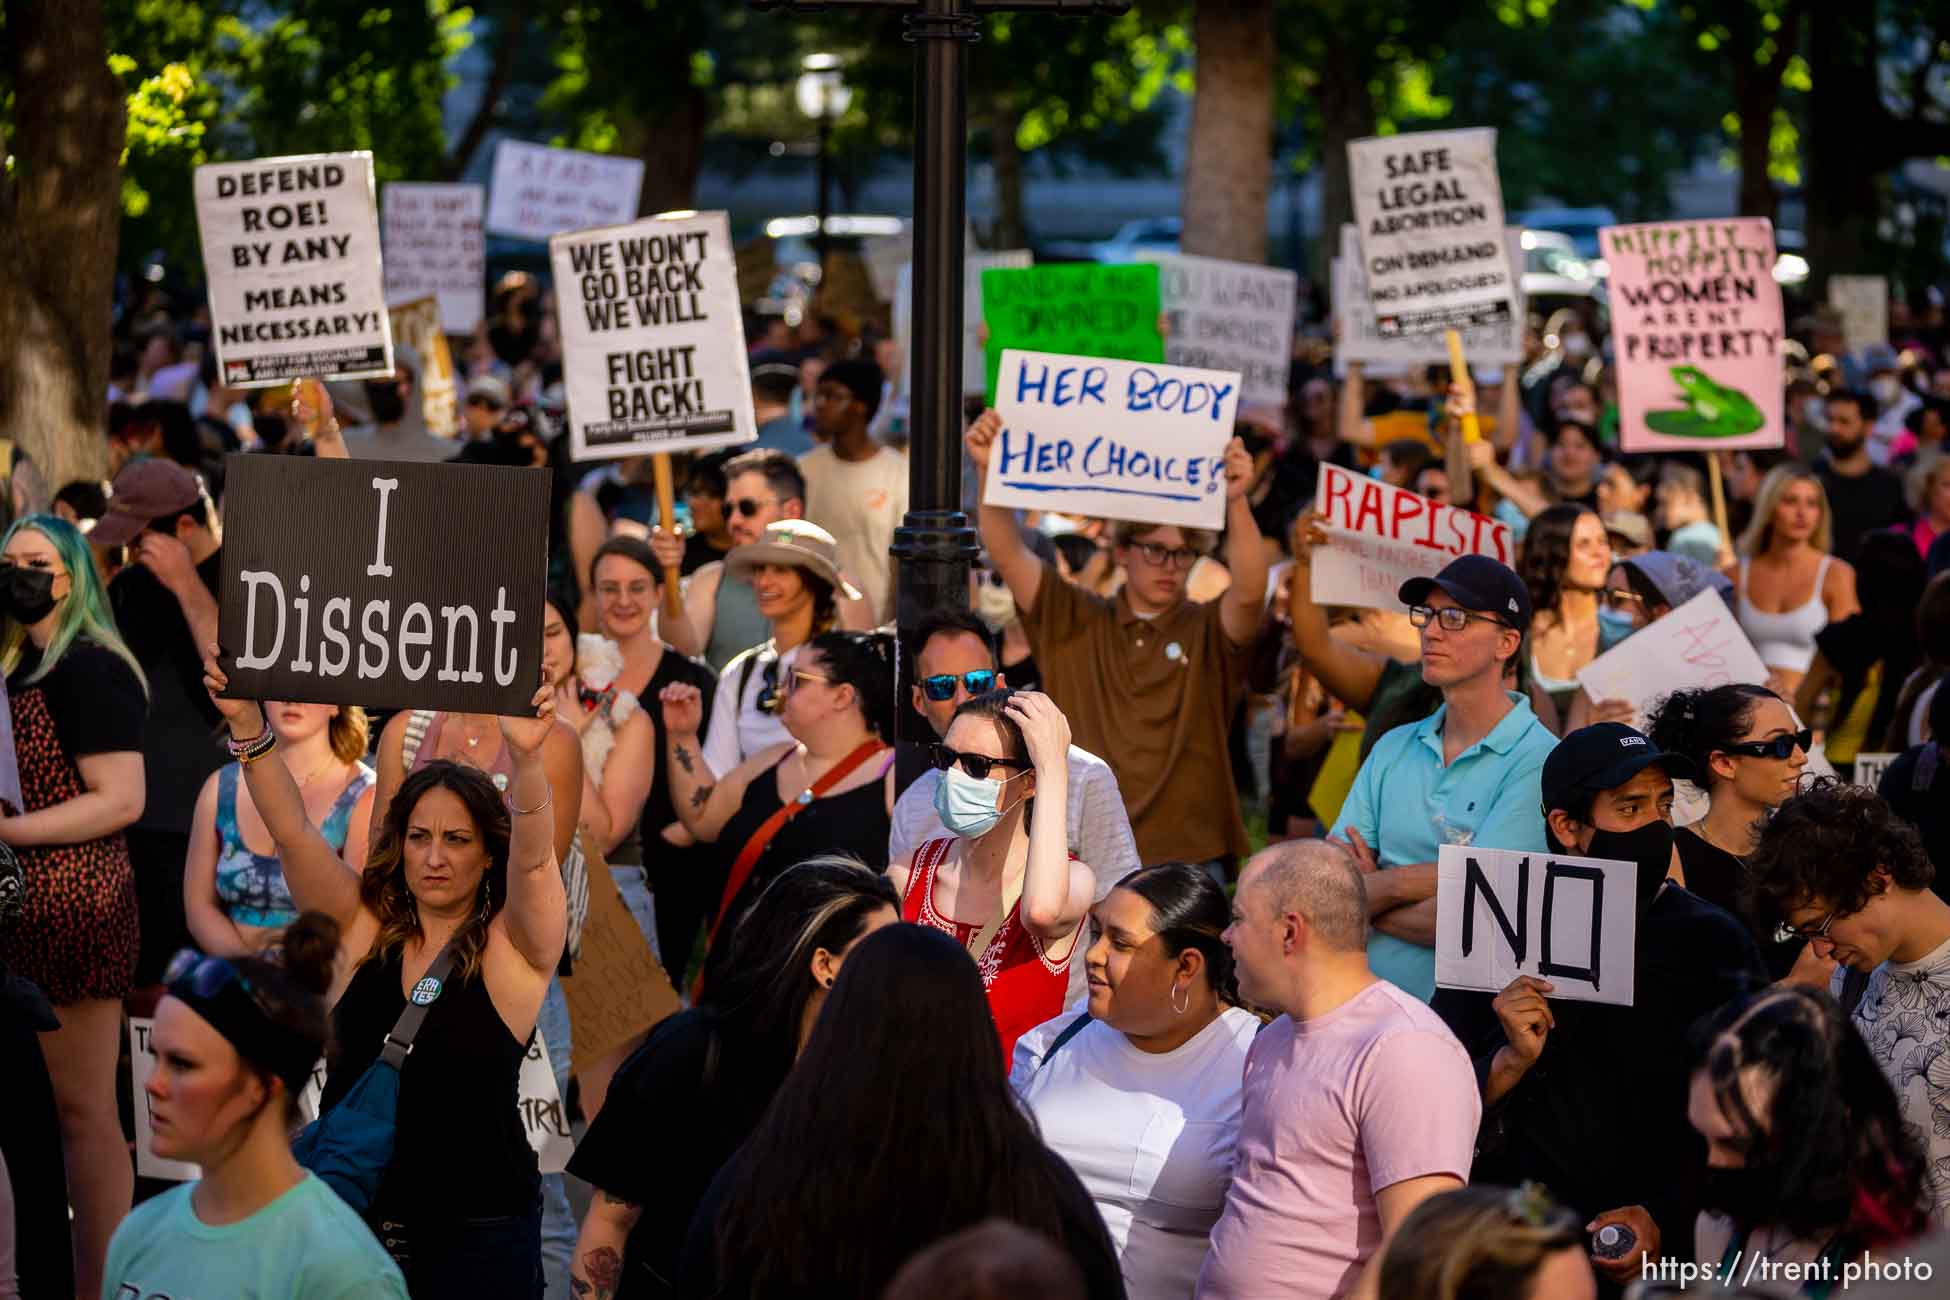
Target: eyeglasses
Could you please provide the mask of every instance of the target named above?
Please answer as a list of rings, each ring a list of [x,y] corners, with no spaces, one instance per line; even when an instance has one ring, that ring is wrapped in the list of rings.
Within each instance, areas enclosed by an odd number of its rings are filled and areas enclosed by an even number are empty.
[[[265,997],[248,978],[225,958],[206,955],[192,948],[184,948],[177,952],[165,969],[165,986],[185,983],[196,997],[213,1000],[227,987],[234,983],[266,1014],[275,1015],[277,1009],[267,1003]]]
[[[944,772],[958,765],[969,775],[979,780],[987,779],[992,769],[998,766],[1005,766],[1021,770],[1027,765],[1017,760],[956,751],[944,744],[936,743],[930,746],[931,765]]]
[[[1453,633],[1463,632],[1471,621],[1481,621],[1506,630],[1516,630],[1503,620],[1469,611],[1456,606],[1449,606],[1438,609],[1423,604],[1409,607],[1408,614],[1411,625],[1419,629],[1425,628],[1435,621],[1443,630]]]
[[[800,669],[794,668],[789,673],[779,692],[781,696],[788,696],[795,690],[802,679],[832,684],[833,679],[829,676]]]
[[[965,686],[970,695],[984,694],[994,689],[996,674],[995,670],[973,670],[957,676],[953,674],[937,674],[922,679],[920,684],[927,699],[936,702],[946,702],[955,696],[957,683]]]
[[[1839,908],[1830,911],[1821,921],[1812,928],[1794,925],[1784,921],[1777,924],[1774,937],[1776,943],[1788,943],[1797,938],[1810,941],[1826,938],[1828,932],[1834,922],[1842,914]]]
[[[1722,748],[1729,754],[1786,761],[1798,749],[1805,753],[1809,752],[1813,743],[1813,729],[1804,729],[1797,732],[1779,735],[1767,740],[1733,743]]]
[[[770,504],[751,498],[728,498],[725,502],[725,508],[745,518],[754,518],[764,510],[770,508]]]
[[[1168,548],[1159,543],[1135,542],[1130,545],[1152,565],[1177,569],[1188,569],[1200,554],[1197,550],[1187,547]]]
[[[766,662],[762,670],[761,687],[755,701],[755,707],[763,714],[775,714],[779,711],[783,694],[779,687],[779,661],[775,658]]]
[[[1606,606],[1615,610],[1631,608],[1644,605],[1644,598],[1636,592],[1629,589],[1605,588],[1598,593]]]

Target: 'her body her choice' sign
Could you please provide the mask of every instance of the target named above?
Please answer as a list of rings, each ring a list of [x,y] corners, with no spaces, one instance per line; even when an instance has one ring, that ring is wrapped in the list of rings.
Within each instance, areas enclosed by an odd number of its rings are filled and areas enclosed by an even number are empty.
[[[1488,127],[1360,139],[1349,142],[1350,181],[1363,265],[1380,334],[1388,336],[1503,321],[1514,316],[1517,281],[1505,241],[1504,211],[1495,158],[1496,132]]]
[[[750,442],[756,435],[736,273],[726,214],[717,212],[682,218],[654,218],[626,225],[562,234],[550,240],[550,258],[556,281],[573,454],[576,460],[715,448]]]
[[[1174,365],[1240,373],[1242,402],[1248,406],[1281,407],[1286,403],[1297,294],[1297,274],[1291,270],[1156,250],[1138,250],[1137,260],[1159,265],[1162,307],[1171,326],[1165,338],[1165,360]]]
[[[1005,426],[991,447],[985,499],[988,504],[1215,530],[1223,526],[1225,506],[1223,457],[1234,431],[1239,375],[1084,356],[1063,356],[1010,349],[1001,359],[998,390],[990,397]]]
[[[471,334],[484,314],[485,277],[484,190],[477,184],[389,183],[382,187],[386,298],[389,305],[398,305],[430,295],[438,297],[441,329],[450,334]]]
[[[1784,336],[1783,300],[1772,273],[1776,258],[1771,225],[1765,218],[1729,218],[1607,227],[1600,232],[1601,253],[1609,266],[1614,353],[1618,372],[1621,446],[1628,452],[1709,451],[1782,447],[1785,435],[1781,346]]]
[[[626,222],[636,217],[644,171],[643,160],[548,147],[504,138],[496,146],[485,227],[488,233],[541,242],[558,233]]]
[[[1372,376],[1406,372],[1414,367],[1449,363],[1445,332],[1440,330],[1383,335],[1374,314],[1360,254],[1359,237],[1354,224],[1343,225],[1339,255],[1332,264],[1333,305],[1337,333],[1334,351],[1335,374],[1344,376],[1348,362],[1361,362]],[[1514,289],[1512,316],[1486,324],[1460,328],[1465,355],[1472,367],[1521,364],[1525,301],[1519,278]],[[1505,232],[1506,250],[1513,266],[1523,265],[1522,228],[1510,227]]]
[[[233,697],[532,716],[531,700],[539,684],[549,507],[549,471],[522,468],[235,455],[228,458],[220,638]]]
[[[1431,576],[1456,557],[1467,554],[1484,554],[1507,565],[1514,562],[1514,538],[1509,527],[1500,521],[1430,499],[1325,462],[1320,467],[1315,505],[1329,540],[1312,551],[1312,598],[1320,604],[1338,604],[1400,610],[1397,592],[1402,584],[1413,577]]]
[[[1635,863],[1472,846],[1442,845],[1438,855],[1436,986],[1496,992],[1523,974],[1551,982],[1551,998],[1631,1006],[1634,1000],[1637,867]]]
[[[1009,349],[1158,363],[1165,360],[1164,341],[1157,325],[1162,311],[1159,270],[1155,265],[1077,263],[985,270],[982,275],[983,312],[988,331],[986,350],[987,379],[984,390],[994,406],[1002,354]]]
[[[1660,699],[1676,690],[1706,688],[1729,684],[1765,684],[1768,671],[1721,595],[1710,589],[1700,593],[1580,669],[1575,676],[1593,702],[1620,698],[1633,704],[1642,721]]]
[[[298,377],[345,378],[387,377],[393,373],[392,341],[387,317],[370,153],[352,152],[201,165],[195,169],[194,190],[219,372],[225,384],[238,387],[270,387]]]

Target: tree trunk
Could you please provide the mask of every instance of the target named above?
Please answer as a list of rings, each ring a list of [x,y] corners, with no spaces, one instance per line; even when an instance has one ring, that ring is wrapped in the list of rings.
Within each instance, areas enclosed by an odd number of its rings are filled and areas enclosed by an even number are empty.
[[[1266,254],[1273,134],[1274,0],[1198,0],[1195,17],[1196,83],[1182,194],[1184,252],[1247,262],[1263,262]]]
[[[1807,255],[1817,278],[1810,291],[1824,293],[1827,274],[1865,269],[1874,246],[1882,203],[1877,174],[1891,163],[1883,129],[1887,114],[1880,97],[1873,7],[1819,4],[1812,6],[1809,50],[1812,92],[1806,148],[1808,182],[1806,187]]]
[[[1320,121],[1321,227],[1314,245],[1311,273],[1316,283],[1331,286],[1331,260],[1339,255],[1342,227],[1354,220],[1347,146],[1350,141],[1373,135],[1377,129],[1376,114],[1360,52],[1344,48],[1337,42],[1330,42],[1321,66],[1316,89],[1317,110]]]
[[[1734,100],[1739,121],[1738,155],[1740,170],[1738,213],[1775,220],[1779,202],[1769,173],[1773,116],[1780,99],[1779,73],[1749,59],[1736,59],[1734,77]]]
[[[646,165],[638,214],[646,216],[694,207],[709,105],[706,95],[696,88],[687,90],[680,103],[652,121],[640,119],[624,122],[620,151],[643,159]]]
[[[101,0],[5,0],[15,135],[0,139],[0,158],[12,151],[12,180],[0,172],[0,435],[15,440],[36,462],[53,490],[77,478],[100,478],[104,470],[112,288],[120,219],[120,157],[126,133],[125,93],[107,65],[107,31]]]
[[[990,121],[991,146],[997,209],[997,217],[990,245],[995,249],[1015,249],[1028,247],[1028,233],[1024,203],[1023,158],[1017,142],[1020,114],[1013,101],[1005,95],[997,97]]]
[[[511,0],[507,12],[501,17],[488,77],[481,100],[444,167],[446,180],[457,180],[463,175],[485,136],[499,116],[499,104],[508,86],[517,52],[527,35],[529,0]]]

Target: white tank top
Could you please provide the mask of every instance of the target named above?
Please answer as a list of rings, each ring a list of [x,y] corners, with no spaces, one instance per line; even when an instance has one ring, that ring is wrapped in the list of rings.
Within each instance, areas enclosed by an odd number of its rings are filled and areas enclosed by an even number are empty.
[[[1832,557],[1824,555],[1818,567],[1813,595],[1808,602],[1785,612],[1773,613],[1758,610],[1748,598],[1748,559],[1739,560],[1739,579],[1736,596],[1736,616],[1765,665],[1805,673],[1811,665],[1815,652],[1815,638],[1830,622],[1823,594],[1825,579]]]

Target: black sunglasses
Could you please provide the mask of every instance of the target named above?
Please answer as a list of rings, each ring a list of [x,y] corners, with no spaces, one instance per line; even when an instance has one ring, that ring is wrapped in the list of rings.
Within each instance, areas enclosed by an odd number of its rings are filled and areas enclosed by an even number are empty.
[[[1780,735],[1767,740],[1735,743],[1724,746],[1724,751],[1730,754],[1780,760],[1787,760],[1798,747],[1805,754],[1811,749],[1813,742],[1813,729],[1804,729],[1797,732]]]
[[[755,700],[755,706],[762,713],[770,715],[778,713],[783,706],[783,694],[779,689],[779,660],[775,657],[767,662],[762,669],[762,681],[761,688]]]
[[[766,505],[752,498],[737,498],[725,500],[725,507],[743,517],[750,518],[755,517]]]
[[[926,698],[935,702],[946,702],[954,697],[958,682],[966,687],[971,696],[983,694],[994,689],[997,673],[993,670],[973,670],[957,676],[953,674],[937,674],[921,679],[920,685]]]
[[[939,742],[929,746],[932,765],[937,769],[945,772],[959,764],[967,774],[979,780],[987,779],[992,769],[997,766],[1005,766],[1021,770],[1026,769],[1026,764],[1013,759],[988,757],[984,755],[959,752]]]

